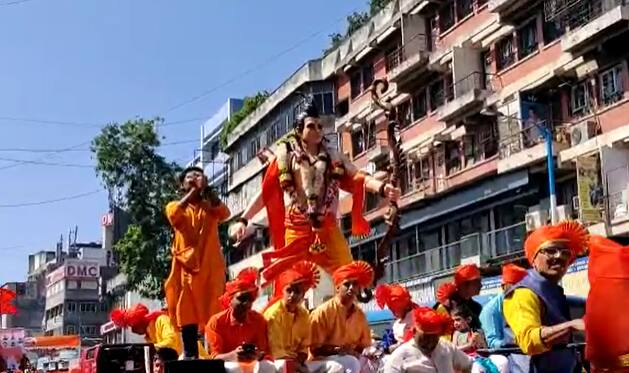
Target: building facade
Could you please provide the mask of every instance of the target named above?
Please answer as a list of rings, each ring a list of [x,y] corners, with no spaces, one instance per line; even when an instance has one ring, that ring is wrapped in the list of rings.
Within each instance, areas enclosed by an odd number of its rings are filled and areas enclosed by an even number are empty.
[[[528,232],[550,221],[553,213],[560,219],[577,218],[592,231],[627,242],[629,215],[627,200],[629,191],[629,86],[628,53],[621,47],[629,32],[628,5],[622,0],[531,1],[515,0],[394,0],[336,48],[312,64],[320,66],[319,84],[334,89],[326,99],[331,100],[340,149],[360,168],[371,173],[385,170],[389,162],[385,114],[371,103],[370,92],[374,79],[385,79],[391,83],[386,96],[397,109],[403,151],[401,177],[401,230],[391,246],[385,281],[406,283],[419,303],[433,303],[435,286],[450,278],[453,268],[462,263],[496,264],[523,256],[523,243]],[[229,140],[230,178],[228,201],[236,217],[261,183],[263,165],[254,157],[261,147],[270,147],[291,125],[290,95],[296,87],[292,80],[303,71],[303,67],[277,89],[264,105],[234,130]],[[375,196],[367,196],[365,214],[374,229],[368,238],[350,241],[355,258],[373,260],[377,240],[384,235],[386,202]],[[259,244],[255,250],[239,254],[232,262],[266,248],[263,215],[256,220]],[[340,203],[341,226],[349,232],[350,196]],[[549,193],[550,183],[554,184],[555,195]]]

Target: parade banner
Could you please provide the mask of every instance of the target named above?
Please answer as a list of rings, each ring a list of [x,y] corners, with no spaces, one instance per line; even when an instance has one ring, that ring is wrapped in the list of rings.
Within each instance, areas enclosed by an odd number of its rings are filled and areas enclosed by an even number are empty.
[[[7,364],[7,367],[12,368],[17,367],[24,354],[25,329],[21,328],[11,328],[9,329],[0,329],[0,356],[4,359]]]
[[[588,257],[583,257],[577,259],[568,269],[566,274],[561,281],[562,286],[566,295],[577,296],[587,298],[590,287],[588,279]]]
[[[577,172],[577,182],[579,206],[579,216],[581,221],[585,224],[599,223],[602,219],[600,209],[595,205],[596,201],[593,200],[594,193],[599,185],[599,173],[597,160],[599,156],[595,155],[586,156],[578,157],[576,162]]]

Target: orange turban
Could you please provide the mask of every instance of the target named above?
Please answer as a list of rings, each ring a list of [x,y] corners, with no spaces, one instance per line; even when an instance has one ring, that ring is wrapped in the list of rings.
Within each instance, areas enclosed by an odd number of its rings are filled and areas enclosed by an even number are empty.
[[[453,322],[451,317],[447,314],[437,312],[431,308],[423,307],[418,307],[413,311],[413,315],[416,328],[421,329],[425,334],[440,335],[449,334],[453,327]]]
[[[527,238],[524,244],[525,253],[528,261],[532,264],[538,251],[544,248],[559,244],[564,246],[571,251],[571,263],[579,255],[583,253],[587,250],[589,237],[587,231],[580,223],[573,221],[566,221],[553,225],[546,225],[539,228],[532,232]]]
[[[437,290],[436,294],[436,298],[438,302],[442,304],[453,297],[456,293],[457,292],[457,288],[455,284],[453,283],[442,283]]]
[[[374,279],[374,270],[367,262],[361,261],[353,261],[350,263],[342,266],[335,270],[332,276],[335,285],[338,285],[344,281],[351,279],[357,281],[358,285],[362,287],[367,287],[371,285]]]
[[[513,285],[521,281],[528,274],[527,270],[514,264],[510,263],[502,266],[502,283],[504,284]]]
[[[120,328],[124,328],[128,327],[133,328],[140,325],[143,323],[147,323],[154,320],[161,315],[166,314],[162,311],[149,312],[146,306],[142,304],[137,304],[126,310],[120,309],[116,309],[111,312],[110,318],[114,325]]]
[[[454,275],[454,282],[457,287],[466,282],[480,279],[481,275],[478,266],[474,264],[467,264],[465,265],[461,265],[456,268]]]
[[[255,267],[249,267],[240,271],[236,278],[226,284],[224,293],[219,299],[221,304],[225,309],[229,308],[233,296],[242,292],[248,292],[252,293],[254,298],[257,298],[258,286],[257,287],[258,271]]]
[[[283,272],[279,275],[278,282],[279,287],[282,288],[292,284],[301,283],[304,285],[306,290],[316,287],[320,279],[320,275],[319,271],[314,263],[307,261],[302,261],[297,263],[291,268]]]
[[[382,309],[386,306],[392,311],[398,313],[404,312],[408,308],[411,303],[411,296],[408,290],[403,286],[396,284],[389,285],[387,284],[381,284],[376,287],[375,292],[375,298],[378,305]]]

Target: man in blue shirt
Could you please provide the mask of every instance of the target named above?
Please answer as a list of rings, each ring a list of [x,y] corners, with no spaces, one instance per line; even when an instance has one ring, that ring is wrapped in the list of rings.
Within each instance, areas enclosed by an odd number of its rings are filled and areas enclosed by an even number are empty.
[[[479,317],[481,324],[487,343],[489,349],[497,349],[509,347],[515,347],[515,344],[512,333],[505,321],[503,314],[503,307],[504,293],[500,293],[495,296],[483,307]],[[505,290],[521,281],[527,274],[526,270],[514,264],[505,264],[502,269],[502,289]],[[518,367],[521,367],[522,371],[528,372],[528,356],[512,354],[509,357],[510,372],[519,372]]]

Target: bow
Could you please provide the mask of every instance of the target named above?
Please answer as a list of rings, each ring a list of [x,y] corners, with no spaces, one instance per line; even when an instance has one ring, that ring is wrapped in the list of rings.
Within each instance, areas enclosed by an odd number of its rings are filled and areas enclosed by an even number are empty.
[[[387,100],[383,99],[382,95],[389,89],[389,83],[383,79],[378,79],[374,81],[371,91],[371,97],[374,104],[383,110],[388,121],[387,128],[387,140],[390,156],[388,171],[388,183],[398,188],[401,174],[401,159],[402,155],[400,131],[396,108]],[[399,230],[399,208],[397,202],[390,200],[388,209],[384,216],[384,220],[388,227],[385,234],[377,245],[374,267],[375,271],[374,285],[385,275],[385,266],[389,258],[389,250],[391,242]],[[365,289],[365,292],[359,296],[361,302],[368,301],[372,298],[371,290]]]

